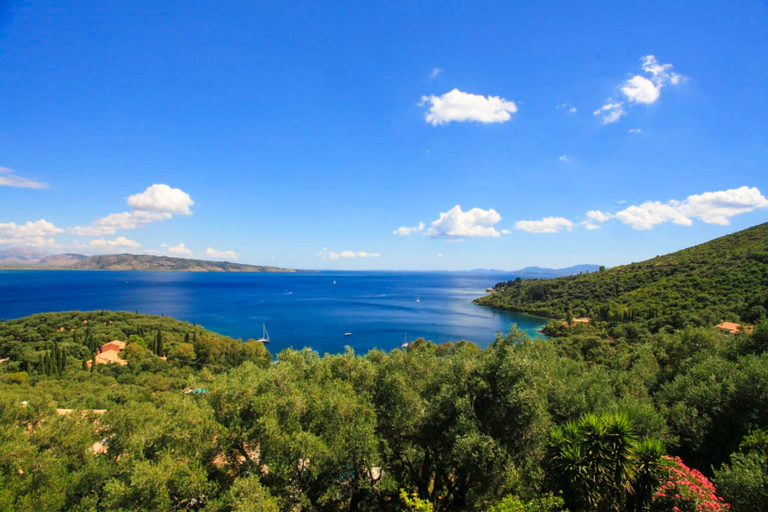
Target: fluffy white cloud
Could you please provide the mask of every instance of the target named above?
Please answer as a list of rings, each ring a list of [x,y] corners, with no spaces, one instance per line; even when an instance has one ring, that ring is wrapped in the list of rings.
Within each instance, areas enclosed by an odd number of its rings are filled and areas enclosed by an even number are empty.
[[[441,68],[435,67],[432,71],[430,75],[430,78],[433,79],[437,77],[443,70]]]
[[[194,202],[189,195],[180,189],[171,187],[164,184],[153,184],[143,192],[129,196],[127,201],[129,206],[136,211],[162,212],[162,213],[186,215],[191,215],[190,206],[194,205]]]
[[[570,162],[567,156],[567,155],[564,154],[559,157],[559,160],[563,162],[568,163]]]
[[[425,115],[426,122],[435,126],[455,121],[459,122],[474,121],[485,123],[499,123],[509,121],[513,113],[517,112],[516,103],[497,96],[485,96],[462,92],[457,89],[453,90],[440,96],[422,96],[420,105],[430,104],[429,110]]]
[[[573,229],[574,223],[567,219],[562,217],[547,217],[537,221],[517,221],[515,224],[515,229],[535,233],[554,233],[565,230],[570,231]]]
[[[437,256],[435,257],[442,258],[445,256],[441,253],[437,253],[436,255]]]
[[[501,228],[500,233],[506,235],[511,234],[511,231],[508,229],[502,229]]]
[[[648,55],[641,58],[641,66],[644,72],[650,76],[635,75],[625,81],[619,90],[630,105],[643,104],[647,105],[655,103],[660,96],[662,88],[668,85],[677,85],[685,79],[682,75],[672,72],[672,64],[659,64],[654,55]],[[604,125],[617,122],[625,113],[623,101],[617,101],[610,98],[603,106],[593,112],[594,115],[600,117]],[[631,131],[629,133],[640,133],[639,129],[635,132]]]
[[[460,206],[456,205],[447,212],[441,212],[439,218],[431,223],[431,228],[426,232],[429,236],[437,238],[491,237],[500,237],[499,233],[493,226],[501,220],[500,214],[493,209],[485,210],[478,208],[473,208],[465,212],[462,211]]]
[[[628,129],[628,133],[632,134],[636,134],[642,133],[642,129],[638,128]]]
[[[692,220],[684,215],[677,209],[675,204],[664,204],[657,201],[653,202],[648,201],[638,206],[633,205],[617,213],[615,217],[623,223],[631,225],[633,229],[640,230],[651,229],[654,225],[671,221],[676,224],[689,226],[692,225]]]
[[[170,219],[174,214],[187,215],[193,214],[190,208],[194,203],[188,194],[179,189],[175,189],[163,184],[156,184],[147,188],[144,192],[136,194],[130,196],[127,201],[133,211],[112,214],[96,220],[89,226],[76,226],[69,230],[72,234],[87,236],[102,236],[115,234],[116,231],[135,229],[154,222]]]
[[[626,113],[623,108],[623,103],[619,102],[615,102],[609,98],[608,102],[598,109],[593,112],[593,115],[600,117],[603,124],[610,124],[617,122]]]
[[[191,255],[192,251],[186,247],[184,243],[180,243],[176,246],[172,246],[165,244],[161,244],[161,247],[167,248],[168,252],[172,254],[183,255]]]
[[[598,210],[591,211],[587,211],[586,216],[590,219],[599,222],[605,222],[613,218],[613,214],[603,212]]]
[[[52,247],[56,246],[54,236],[65,231],[43,219],[35,221],[29,221],[23,224],[18,225],[14,222],[8,223],[0,223],[0,244],[7,245],[13,245],[33,247]]]
[[[129,230],[138,228],[146,224],[171,218],[171,213],[143,211],[134,211],[114,214],[95,220],[91,226],[77,226],[70,229],[70,232],[77,235],[92,236],[97,236],[112,235],[118,230]]]
[[[708,192],[698,195],[691,195],[679,206],[679,210],[686,215],[700,219],[705,222],[723,225],[729,225],[729,218],[739,214],[746,213],[758,208],[768,208],[768,201],[756,187],[741,186],[740,188],[713,192]]]
[[[361,251],[356,252],[347,250],[339,252],[327,251],[329,250],[325,247],[316,254],[324,260],[327,259],[336,260],[345,259],[368,258],[376,258],[380,257],[380,253],[372,253]]]
[[[692,225],[694,218],[699,219],[706,223],[724,225],[729,225],[731,217],[752,211],[758,208],[768,208],[768,201],[756,187],[743,186],[736,189],[704,193],[699,195],[692,195],[682,201],[673,200],[666,203],[647,201],[638,206],[633,205],[617,213],[615,217],[623,223],[631,225],[633,229],[640,230],[652,229],[654,225],[669,222],[687,226]]]
[[[91,240],[88,244],[91,247],[138,247],[142,246],[137,242],[129,239],[125,237],[120,236],[113,240],[107,240],[103,238]]]
[[[621,86],[621,91],[630,103],[652,104],[657,100],[660,94],[660,86],[658,87],[650,80],[640,75],[636,75],[628,80],[622,88]]]
[[[671,71],[673,67],[671,64],[659,64],[654,55],[648,55],[641,58],[642,66],[643,69],[646,73],[650,73],[653,77],[654,82],[660,86],[668,84],[677,85],[686,78],[677,73]]]
[[[564,104],[560,104],[555,108],[559,109],[563,109],[570,113],[574,113],[577,112],[577,108],[568,103],[562,103]]]
[[[411,234],[423,231],[425,226],[423,222],[419,222],[417,226],[410,227],[404,226],[398,228],[392,233],[398,236],[407,236]]]
[[[223,251],[211,248],[207,248],[204,255],[211,257],[225,259],[230,260],[234,260],[238,258],[239,254],[233,251]]]
[[[44,189],[49,188],[48,184],[31,179],[22,177],[15,174],[14,170],[4,167],[0,167],[0,186],[6,186],[20,188]]]

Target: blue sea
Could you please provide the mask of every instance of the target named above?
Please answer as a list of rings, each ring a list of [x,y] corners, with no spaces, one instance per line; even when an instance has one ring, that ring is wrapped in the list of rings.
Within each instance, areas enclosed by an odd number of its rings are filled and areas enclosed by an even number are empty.
[[[70,310],[122,310],[168,316],[201,325],[210,330],[237,338],[259,338],[265,323],[271,338],[270,351],[276,353],[285,348],[310,347],[321,353],[339,353],[348,345],[361,354],[373,348],[388,350],[420,337],[437,342],[468,340],[484,347],[493,341],[497,332],[506,332],[513,323],[533,336],[543,336],[537,332],[547,321],[530,315],[494,311],[472,304],[472,300],[485,294],[485,289],[499,281],[514,278],[510,273],[490,272],[328,272],[283,274],[261,273],[232,273],[19,270],[0,272],[0,319],[12,319],[37,313]]]

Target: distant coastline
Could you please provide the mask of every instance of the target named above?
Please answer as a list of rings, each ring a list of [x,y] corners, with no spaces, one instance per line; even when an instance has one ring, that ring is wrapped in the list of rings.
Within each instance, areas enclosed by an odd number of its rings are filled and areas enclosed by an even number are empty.
[[[123,254],[90,256],[71,254],[64,255],[44,256],[26,254],[24,261],[10,251],[3,251],[6,258],[0,258],[0,269],[5,270],[90,270],[153,271],[219,272],[267,272],[294,273],[295,269],[272,266],[264,266],[235,263],[224,261],[211,261],[162,256]]]

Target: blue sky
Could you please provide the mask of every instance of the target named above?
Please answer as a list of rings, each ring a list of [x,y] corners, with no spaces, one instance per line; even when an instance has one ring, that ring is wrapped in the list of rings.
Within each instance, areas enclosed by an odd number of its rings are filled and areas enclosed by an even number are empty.
[[[512,2],[292,3],[276,7],[266,2],[4,2],[0,11],[0,247],[35,246],[49,252],[144,252],[306,268],[371,269],[458,269],[629,263],[696,244],[768,220],[768,4],[762,2],[531,3],[514,6]]]

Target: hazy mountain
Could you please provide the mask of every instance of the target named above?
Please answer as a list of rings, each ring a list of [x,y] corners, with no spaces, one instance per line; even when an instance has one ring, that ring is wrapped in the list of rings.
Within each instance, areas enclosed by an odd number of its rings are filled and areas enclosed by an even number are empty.
[[[113,255],[91,256],[67,267],[74,269],[103,270],[151,270],[176,271],[225,272],[294,272],[296,270],[270,266],[259,266],[219,261],[210,261],[160,256],[123,254]]]
[[[582,273],[593,272],[599,271],[600,265],[584,264],[569,267],[557,269],[549,268],[544,268],[536,266],[531,266],[510,272],[513,274],[524,277],[560,277],[574,275]]]
[[[0,252],[0,267],[58,268],[65,269],[95,270],[193,271],[206,272],[295,272],[295,270],[271,266],[260,266],[234,263],[223,261],[210,261],[161,256],[123,254],[90,256],[72,253],[50,255],[37,250],[20,248],[12,248]]]

